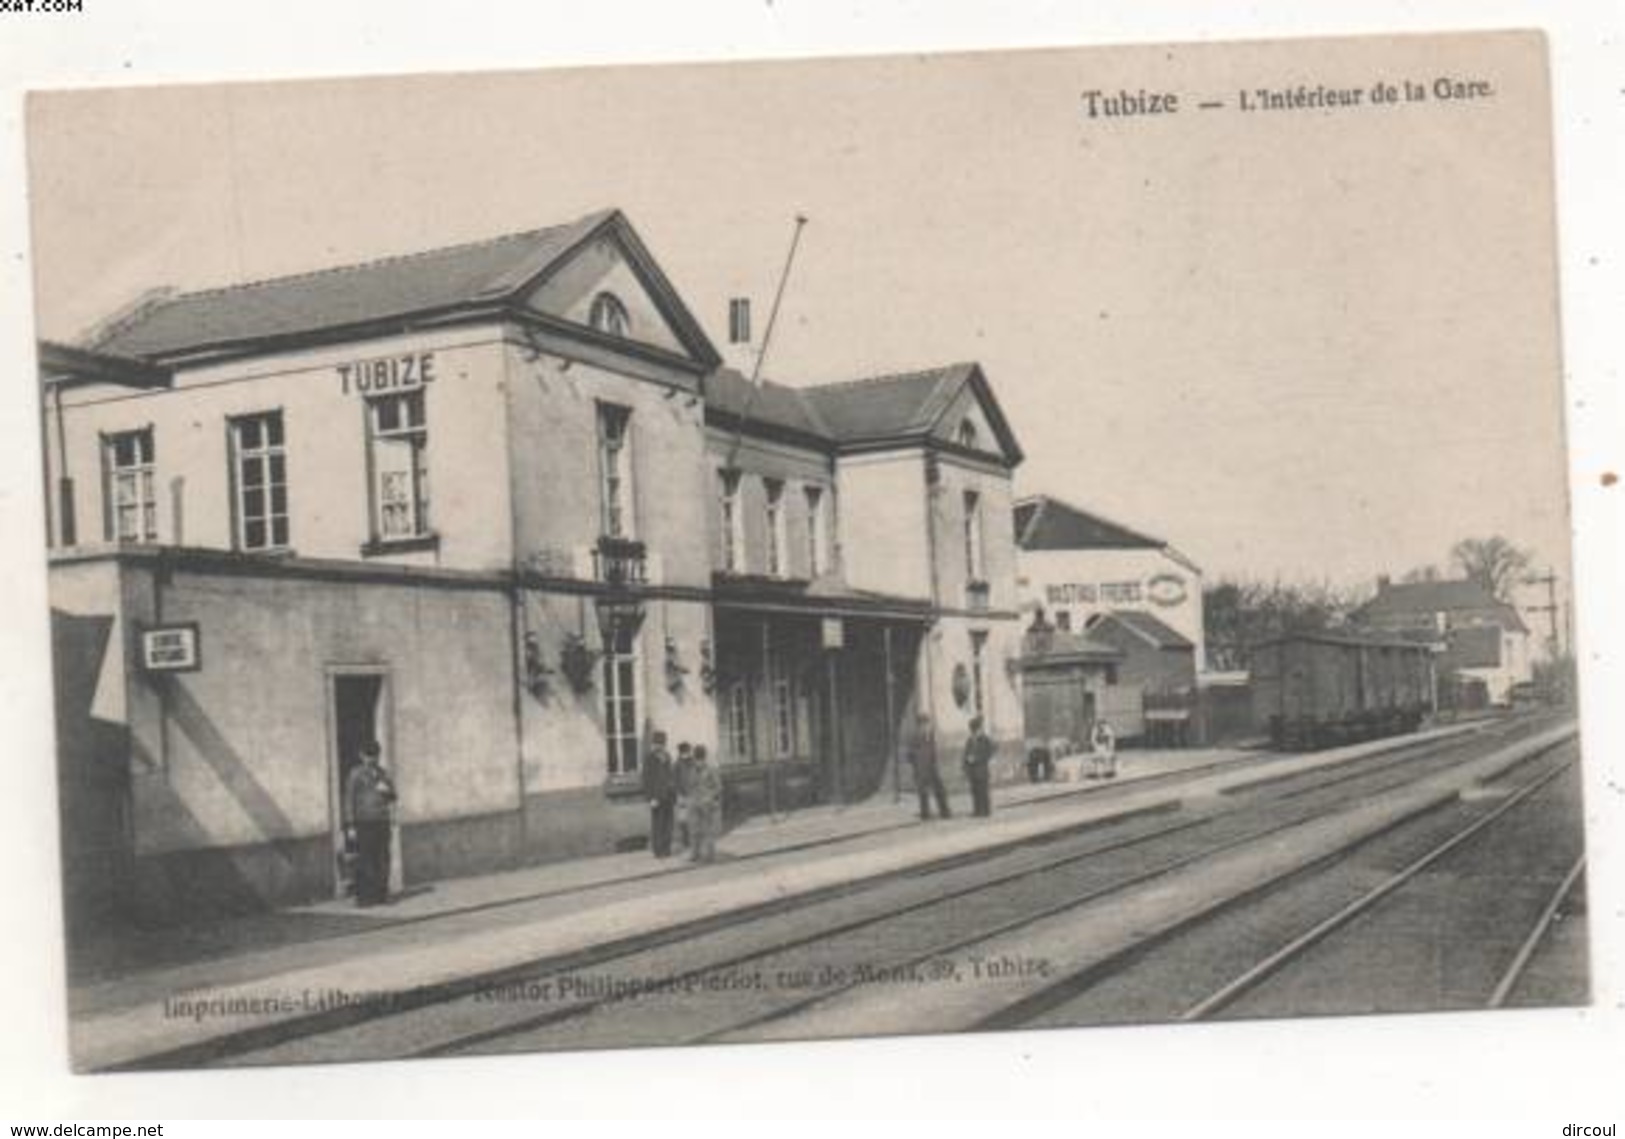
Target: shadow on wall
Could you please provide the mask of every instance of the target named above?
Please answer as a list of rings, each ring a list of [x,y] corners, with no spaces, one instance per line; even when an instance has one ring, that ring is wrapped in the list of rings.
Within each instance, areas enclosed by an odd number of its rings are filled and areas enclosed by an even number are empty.
[[[65,925],[70,942],[87,936],[90,931],[117,921],[127,895],[132,845],[129,811],[129,736],[126,726],[97,718],[91,711],[115,622],[111,616],[82,616],[51,610],[61,860]]]
[[[331,850],[327,835],[293,838],[290,820],[183,683],[164,677],[172,725],[251,820],[264,842],[236,847],[213,846],[209,829],[170,788],[159,761],[144,750],[125,725],[96,717],[92,710],[109,651],[115,650],[113,616],[73,614],[52,610],[52,627],[64,913],[71,954],[95,953],[98,941],[133,927],[171,925],[205,913],[242,912],[325,897],[332,886]],[[157,833],[178,841],[182,850],[139,858],[135,857],[133,780],[142,780]]]
[[[196,816],[160,772],[146,791],[153,799],[148,810],[161,834],[181,841],[181,849],[141,857],[134,862],[133,917],[138,924],[170,924],[198,911],[242,913],[329,897],[333,886],[333,849],[328,833],[295,837],[295,826],[246,761],[179,677],[161,678],[166,688],[170,728],[188,743],[191,752],[250,821],[259,840],[250,844],[216,845],[206,821]]]

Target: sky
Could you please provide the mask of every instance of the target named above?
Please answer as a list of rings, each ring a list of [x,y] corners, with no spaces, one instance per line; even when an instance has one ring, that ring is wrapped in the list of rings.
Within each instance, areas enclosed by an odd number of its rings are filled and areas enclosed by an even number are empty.
[[[841,379],[970,359],[982,363],[1026,453],[1017,492],[1054,494],[1171,541],[1209,574],[1356,584],[1443,560],[1457,538],[1503,534],[1567,577],[1568,551],[1548,99],[1541,41],[1504,36],[1027,52],[64,92],[33,96],[26,120],[39,332],[68,340],[153,286],[206,287],[384,256],[560,222],[608,205],[621,206],[717,343],[725,340],[728,297],[752,295],[762,324],[798,212],[809,217],[765,371],[787,384]],[[1489,96],[1331,110],[1240,111],[1239,90],[1357,89],[1444,77],[1488,82]],[[1090,118],[1084,91],[1176,94],[1178,113]]]

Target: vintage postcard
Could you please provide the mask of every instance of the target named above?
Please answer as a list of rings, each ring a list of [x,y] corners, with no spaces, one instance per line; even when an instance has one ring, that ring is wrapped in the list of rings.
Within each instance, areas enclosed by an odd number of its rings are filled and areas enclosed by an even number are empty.
[[[1586,1005],[1589,992],[1547,48],[1538,32],[1506,32],[40,92],[26,107],[43,463],[72,1066],[92,1072],[1314,1015]]]

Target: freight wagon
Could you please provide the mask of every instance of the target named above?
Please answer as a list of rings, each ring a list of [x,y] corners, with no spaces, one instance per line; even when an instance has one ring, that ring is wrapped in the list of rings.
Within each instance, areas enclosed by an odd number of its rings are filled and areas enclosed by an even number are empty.
[[[1272,747],[1288,749],[1318,748],[1415,730],[1434,707],[1434,647],[1427,643],[1338,632],[1292,634],[1259,643],[1248,652],[1256,723],[1269,734]]]

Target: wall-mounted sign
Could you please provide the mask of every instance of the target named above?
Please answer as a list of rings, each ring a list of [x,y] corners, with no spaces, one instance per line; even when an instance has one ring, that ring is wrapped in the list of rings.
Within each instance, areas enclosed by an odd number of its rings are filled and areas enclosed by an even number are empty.
[[[831,617],[824,617],[821,624],[822,640],[822,648],[829,650],[838,650],[845,648],[844,623],[841,618]]]
[[[1137,605],[1148,599],[1157,606],[1168,607],[1180,604],[1187,598],[1187,587],[1184,579],[1171,573],[1163,573],[1152,577],[1144,583],[1137,581],[1120,581],[1093,583],[1066,583],[1052,584],[1045,587],[1045,594],[1048,604],[1055,607],[1074,605]]]
[[[141,663],[144,670],[150,672],[175,672],[196,671],[201,668],[201,651],[198,625],[193,623],[146,628],[140,632]]]
[[[434,381],[436,377],[434,352],[396,355],[338,365],[336,371],[340,379],[342,394],[372,394],[416,388]]]
[[[1163,607],[1171,607],[1179,604],[1186,599],[1187,589],[1184,579],[1171,573],[1164,573],[1152,577],[1147,584],[1147,594],[1152,602]]]
[[[1120,581],[1100,584],[1100,598],[1102,602],[1117,604],[1141,602],[1142,596],[1142,587],[1139,581]]]
[[[1051,605],[1060,605],[1078,603],[1094,603],[1098,598],[1096,585],[1081,583],[1063,583],[1046,586],[1046,598]]]

